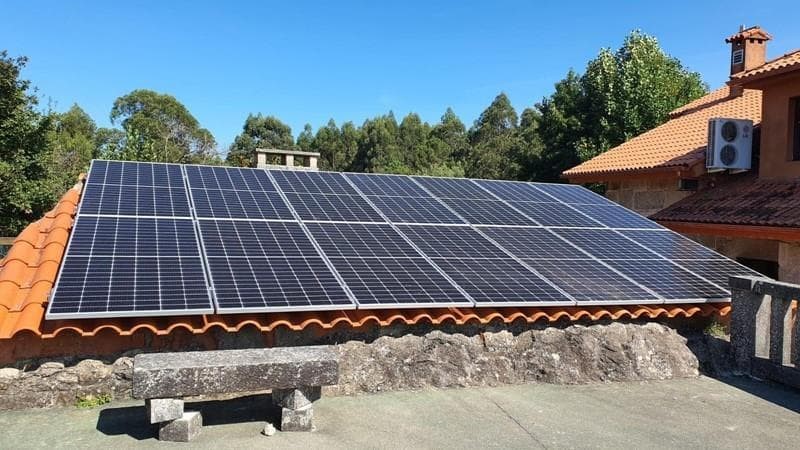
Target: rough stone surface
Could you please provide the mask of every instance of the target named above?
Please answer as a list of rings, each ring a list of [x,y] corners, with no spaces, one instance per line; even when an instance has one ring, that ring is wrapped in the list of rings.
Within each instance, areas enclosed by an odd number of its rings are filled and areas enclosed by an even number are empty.
[[[202,416],[200,412],[196,411],[184,413],[181,418],[162,423],[159,429],[159,440],[175,442],[189,442],[199,435],[202,428]]]
[[[608,325],[573,326],[563,329],[528,330],[518,334],[505,331],[468,336],[434,331],[422,336],[407,335],[399,338],[382,337],[370,344],[352,341],[338,346],[340,354],[340,384],[324,389],[326,395],[348,394],[434,387],[462,387],[539,382],[573,384],[602,381],[651,380],[698,376],[698,360],[687,346],[686,340],[673,329],[652,322],[642,325],[613,323]]]
[[[281,431],[287,432],[296,431],[313,431],[313,406],[310,404],[302,408],[294,409],[282,408],[281,417]]]
[[[277,431],[275,427],[271,423],[267,422],[265,425],[263,431],[262,429],[262,434],[266,436],[271,436],[275,435]]]
[[[181,399],[148,399],[145,402],[147,416],[151,424],[159,423],[174,420],[182,417],[184,413],[184,401]]]
[[[217,393],[257,391],[273,388],[291,388],[299,386],[314,386],[335,384],[338,380],[337,353],[327,346],[279,348],[170,353],[139,354],[135,357],[133,375],[133,397],[141,398],[179,397]]]
[[[296,389],[274,389],[272,392],[272,396],[273,404],[290,409],[297,409],[309,405],[321,397],[321,386],[307,386]]]

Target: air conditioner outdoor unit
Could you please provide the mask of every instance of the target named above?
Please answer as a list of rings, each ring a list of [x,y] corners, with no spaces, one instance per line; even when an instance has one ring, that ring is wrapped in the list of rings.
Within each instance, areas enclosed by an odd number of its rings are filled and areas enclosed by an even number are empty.
[[[709,120],[708,133],[708,144],[706,150],[706,167],[709,172],[716,172],[726,170],[737,172],[745,171],[751,169],[753,125],[752,120],[738,119],[714,118]]]

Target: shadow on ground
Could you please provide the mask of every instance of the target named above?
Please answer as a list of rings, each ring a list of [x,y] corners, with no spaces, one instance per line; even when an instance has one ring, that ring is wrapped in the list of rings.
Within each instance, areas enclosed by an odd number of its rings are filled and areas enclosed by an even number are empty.
[[[204,427],[234,423],[261,422],[280,423],[280,408],[273,405],[269,394],[247,396],[226,400],[215,400],[191,402],[186,402],[185,411],[198,411],[202,413]],[[156,437],[158,433],[158,424],[151,425],[147,419],[144,405],[137,406],[101,409],[95,429],[106,435],[127,435],[137,440],[143,440]]]

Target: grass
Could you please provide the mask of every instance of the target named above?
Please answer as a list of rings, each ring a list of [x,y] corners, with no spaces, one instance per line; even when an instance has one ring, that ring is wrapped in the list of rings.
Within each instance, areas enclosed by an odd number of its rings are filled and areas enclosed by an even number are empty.
[[[704,331],[706,334],[715,337],[721,338],[727,336],[727,331],[725,325],[715,320],[707,325]]]
[[[112,398],[111,394],[97,394],[99,395],[87,394],[89,395],[79,396],[76,401],[76,407],[85,409],[89,409],[98,407],[106,404],[111,402]]]

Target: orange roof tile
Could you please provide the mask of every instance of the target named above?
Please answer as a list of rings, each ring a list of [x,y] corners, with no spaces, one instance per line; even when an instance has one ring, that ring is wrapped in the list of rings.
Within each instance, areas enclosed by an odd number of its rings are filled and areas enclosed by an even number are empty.
[[[184,330],[196,335],[217,330],[236,332],[251,325],[265,333],[282,327],[296,331],[312,328],[328,330],[338,326],[359,327],[372,325],[387,326],[394,324],[414,325],[419,323],[442,324],[488,323],[497,320],[510,323],[520,319],[527,322],[659,318],[725,316],[731,311],[728,303],[710,304],[586,307],[510,308],[484,308],[468,309],[454,308],[338,311],[258,314],[70,320],[45,321],[44,317],[48,296],[55,281],[78,204],[82,184],[79,183],[65,195],[45,217],[25,228],[15,240],[6,257],[0,261],[0,340],[34,336],[38,339],[52,339],[73,334],[88,338],[109,331],[119,336],[132,336],[143,329],[157,335],[168,335],[176,330]]]
[[[764,30],[759,26],[753,26],[746,29],[741,30],[725,39],[726,43],[730,43],[734,41],[746,39],[751,39],[770,40],[772,39],[771,35]]]
[[[731,84],[743,84],[773,76],[795,71],[800,69],[800,49],[791,52],[787,53],[782,56],[769,61],[762,65],[753,69],[735,74],[731,76]]]
[[[761,91],[748,89],[744,89],[742,95],[730,95],[731,87],[725,86],[672,112],[667,122],[564,172],[563,176],[572,179],[584,179],[588,181],[602,181],[604,175],[657,170],[686,170],[704,161],[704,151],[707,144],[707,121],[712,118],[737,118],[753,120],[756,125],[761,122]]]

